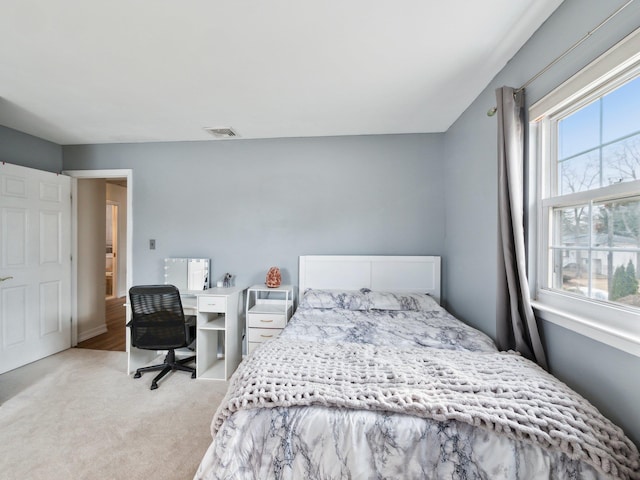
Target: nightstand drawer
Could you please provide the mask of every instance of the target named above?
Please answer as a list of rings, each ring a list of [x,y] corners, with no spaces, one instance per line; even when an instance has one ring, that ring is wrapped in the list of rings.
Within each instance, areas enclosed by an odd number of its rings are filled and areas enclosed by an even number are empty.
[[[248,354],[251,354],[256,348],[260,346],[262,342],[248,342]]]
[[[270,313],[264,314],[260,313],[248,313],[247,316],[247,321],[248,327],[253,328],[276,328],[281,329],[285,327],[286,323],[286,316],[283,314],[274,314]]]
[[[214,296],[207,296],[203,295],[198,297],[198,311],[203,312],[211,312],[224,313],[226,310],[226,297]]]
[[[268,340],[272,339],[278,336],[282,329],[276,329],[254,328],[248,328],[248,342],[264,342]]]

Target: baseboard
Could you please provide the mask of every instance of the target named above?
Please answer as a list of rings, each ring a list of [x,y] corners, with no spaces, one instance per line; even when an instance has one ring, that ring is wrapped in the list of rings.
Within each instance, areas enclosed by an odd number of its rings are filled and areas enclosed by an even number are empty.
[[[87,331],[82,332],[78,332],[78,343],[85,341],[96,336],[108,332],[107,328],[106,323],[99,326],[93,328]]]

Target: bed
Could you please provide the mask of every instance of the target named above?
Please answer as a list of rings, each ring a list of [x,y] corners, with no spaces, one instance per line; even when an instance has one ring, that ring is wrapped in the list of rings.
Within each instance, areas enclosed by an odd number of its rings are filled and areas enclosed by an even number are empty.
[[[299,287],[300,299],[297,311],[279,337],[262,345],[243,361],[231,379],[229,389],[211,424],[213,439],[197,471],[195,479],[401,479],[466,479],[477,478],[500,479],[631,479],[640,478],[640,463],[637,448],[622,432],[579,395],[534,364],[513,352],[499,352],[489,337],[458,320],[440,306],[440,257],[300,256]]]

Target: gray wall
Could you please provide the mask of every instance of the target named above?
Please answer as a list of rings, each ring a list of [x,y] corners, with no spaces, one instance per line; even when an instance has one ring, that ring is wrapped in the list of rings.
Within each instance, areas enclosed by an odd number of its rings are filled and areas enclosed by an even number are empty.
[[[444,228],[442,134],[352,137],[159,143],[64,146],[64,169],[133,169],[133,280],[136,284],[161,282],[164,257],[211,257],[213,266],[212,284],[227,272],[234,274],[238,285],[263,284],[268,267],[279,266],[283,274],[283,282],[297,284],[299,254],[439,254],[443,248]],[[149,239],[156,239],[156,250],[149,250]]]
[[[0,162],[5,162],[17,165],[53,172],[60,172],[62,169],[62,146],[0,125]]]
[[[497,165],[496,118],[486,117],[487,110],[495,104],[495,89],[503,85],[519,87],[551,61],[597,25],[623,2],[603,2],[599,0],[566,0],[559,8],[498,75],[445,135],[445,206],[446,229],[444,273],[443,277],[447,306],[462,319],[492,335],[495,331],[497,283]],[[640,359],[555,325],[542,322],[542,329],[552,372],[579,392],[585,395],[606,415],[623,427],[636,444],[640,444]],[[527,88],[527,98],[529,105],[542,97],[640,25],[640,5],[636,1],[621,14],[595,33],[576,50]]]

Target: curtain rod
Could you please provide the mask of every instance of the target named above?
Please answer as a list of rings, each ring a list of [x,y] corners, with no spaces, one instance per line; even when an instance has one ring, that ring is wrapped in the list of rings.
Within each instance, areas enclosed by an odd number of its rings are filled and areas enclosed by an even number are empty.
[[[515,91],[517,93],[523,90],[540,77],[585,41],[593,34],[633,2],[635,0],[629,0],[622,5],[607,17],[594,28],[586,34],[570,47],[552,61]],[[488,116],[494,116],[497,111],[497,107],[492,107],[487,113]]]

